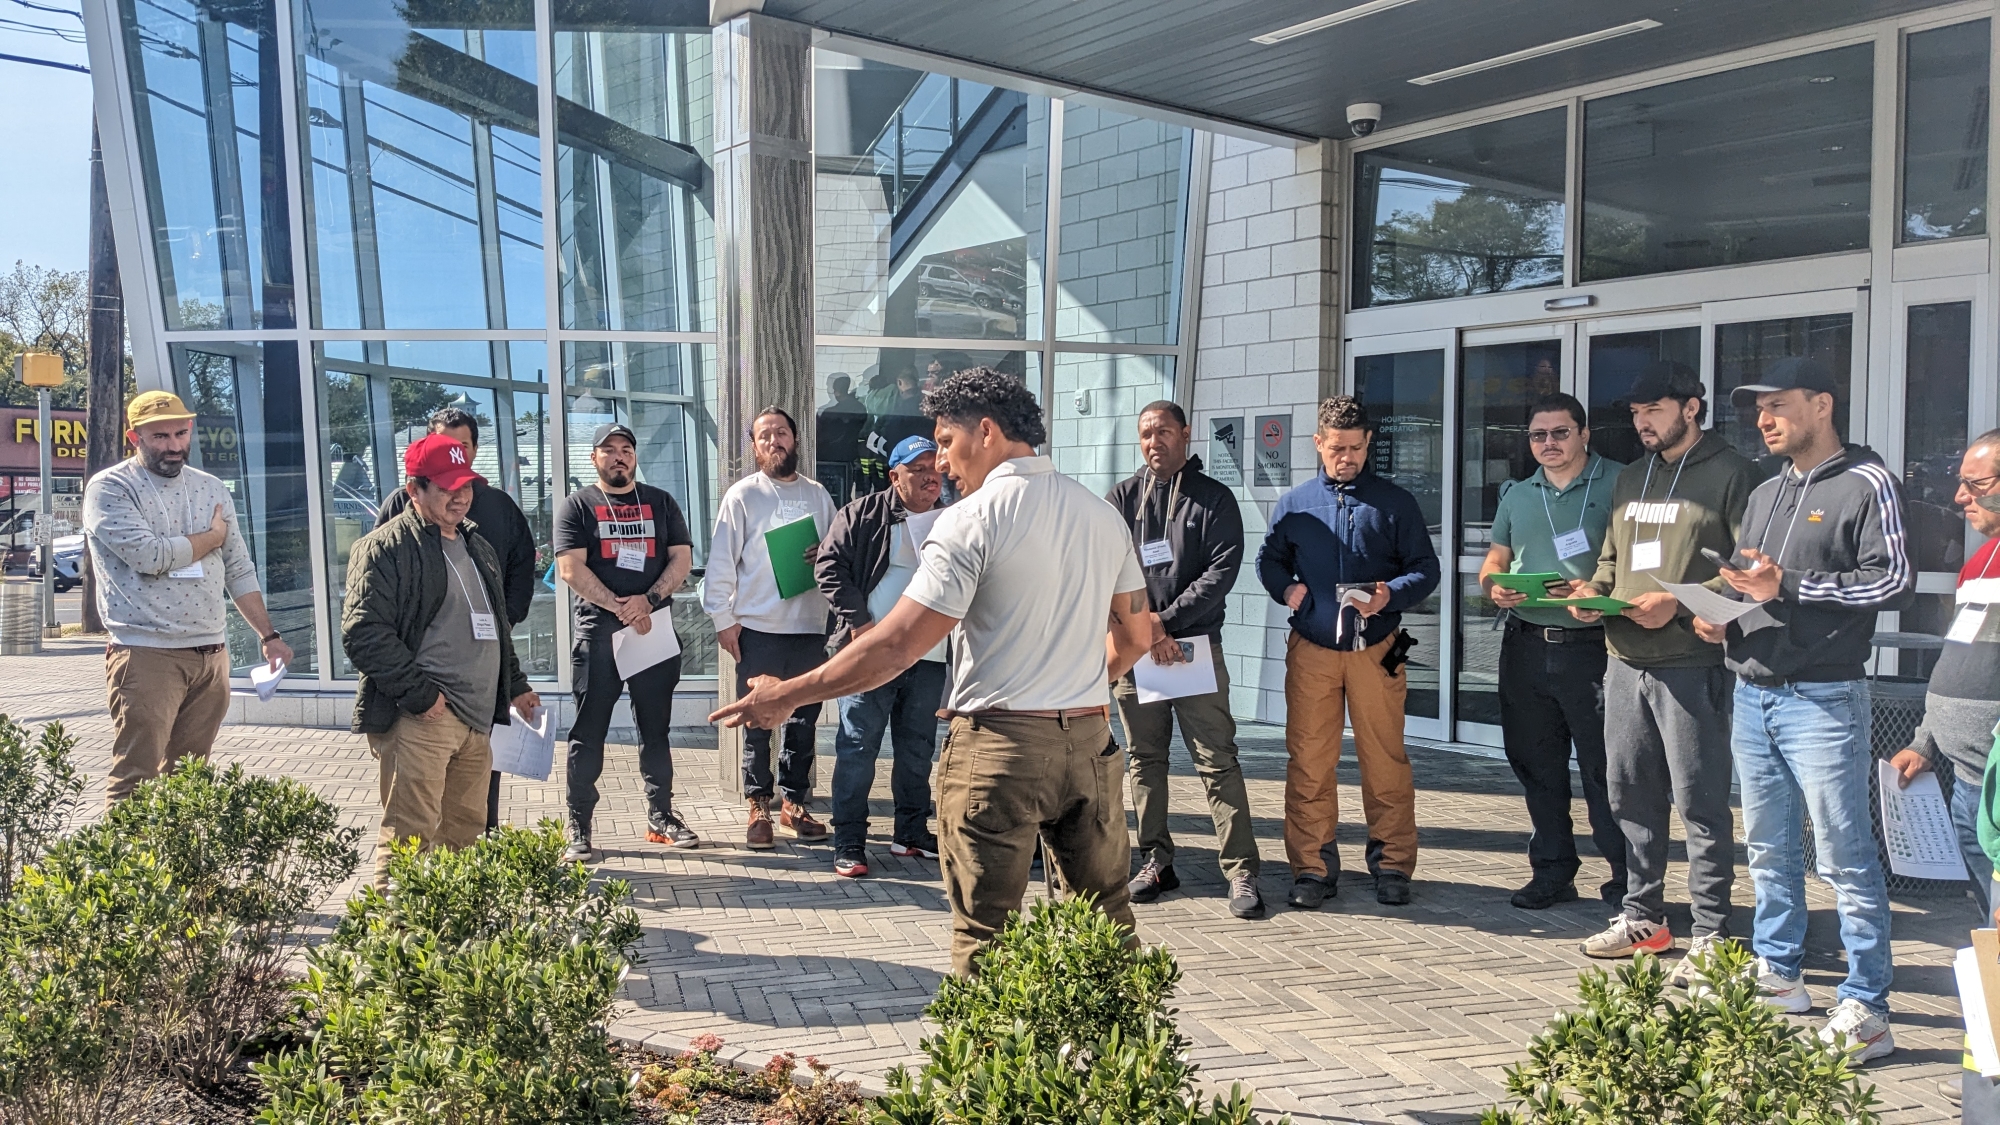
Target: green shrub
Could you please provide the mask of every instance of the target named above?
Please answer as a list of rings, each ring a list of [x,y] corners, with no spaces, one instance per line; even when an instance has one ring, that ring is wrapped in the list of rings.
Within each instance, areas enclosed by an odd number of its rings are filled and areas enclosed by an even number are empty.
[[[1012,915],[1003,933],[975,956],[975,978],[947,977],[924,1015],[938,1025],[963,1029],[977,1039],[994,1040],[1020,1026],[1046,1049],[1085,1049],[1117,1027],[1128,1039],[1144,1038],[1150,1025],[1171,1021],[1166,999],[1181,977],[1175,959],[1165,947],[1127,949],[1130,931],[1109,918],[1081,896]]]
[[[391,893],[363,890],[329,941],[309,955],[307,980],[299,987],[312,1030],[306,1046],[256,1068],[273,1099],[259,1119],[271,1125],[407,1122],[611,1122],[624,1120],[629,1081],[612,1057],[604,1025],[641,931],[635,913],[619,905],[630,891],[616,881],[593,893],[585,867],[559,859],[565,845],[557,826],[546,821],[534,831],[506,827],[465,849],[419,852],[413,843],[398,845],[390,865]]]
[[[5,715],[0,715],[0,904],[9,900],[22,869],[36,860],[58,836],[77,806],[84,780],[70,760],[76,743],[59,721],[45,724],[38,739],[31,739],[26,728]]]
[[[1185,1125],[1256,1125],[1250,1097],[1238,1087],[1204,1102],[1195,1088],[1199,1069],[1190,1062],[1166,1004],[1180,973],[1167,949],[1127,949],[1128,930],[1106,918],[1085,895],[1011,917],[1007,928],[975,959],[975,980],[947,979],[926,1013],[942,1030],[921,1044],[927,1060],[917,1075],[898,1067],[888,1075],[889,1092],[876,1102],[876,1125]]]
[[[81,842],[63,842],[24,874],[0,926],[0,1121],[10,1125],[89,1125],[130,1119],[132,1098],[156,1070],[158,1033],[182,1021],[185,995],[161,984],[173,939],[186,926],[181,900],[167,871],[151,853],[117,837],[101,834]]]
[[[1650,955],[1618,969],[1615,980],[1599,969],[1579,977],[1580,1009],[1560,1015],[1530,1045],[1528,1062],[1508,1071],[1507,1088],[1519,1109],[1488,1111],[1484,1125],[1620,1125],[1637,1121],[1672,1122],[1678,1125],[1873,1125],[1877,1120],[1873,1087],[1864,1085],[1844,1053],[1831,1050],[1760,1000],[1749,951],[1726,942],[1698,968],[1706,987],[1688,1001],[1669,1000],[1665,969]]]
[[[300,916],[355,873],[360,830],[341,826],[341,810],[296,781],[248,776],[239,764],[221,772],[204,760],[187,760],[171,774],[144,784],[84,833],[121,837],[154,852],[180,896],[186,924],[168,952],[164,973],[187,997],[185,1020],[166,1035],[165,1059],[174,1072],[201,1084],[215,1084],[232,1068],[246,1041],[269,1028],[290,1008],[293,985],[284,968],[296,950]]]

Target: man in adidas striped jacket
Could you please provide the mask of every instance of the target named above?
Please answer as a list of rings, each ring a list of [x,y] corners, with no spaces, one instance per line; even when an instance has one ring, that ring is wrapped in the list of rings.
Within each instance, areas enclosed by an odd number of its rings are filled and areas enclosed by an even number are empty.
[[[1736,389],[1732,400],[1743,415],[1753,415],[1769,451],[1786,460],[1777,475],[1750,494],[1734,560],[1746,568],[1722,572],[1736,600],[1762,603],[1723,628],[1698,620],[1703,639],[1724,641],[1727,667],[1737,675],[1731,747],[1741,791],[1750,873],[1756,896],[1753,944],[1766,999],[1787,1012],[1806,1013],[1813,1003],[1801,979],[1807,928],[1802,813],[1811,816],[1819,870],[1834,889],[1849,971],[1820,1039],[1858,1044],[1862,1061],[1894,1050],[1887,1001],[1892,978],[1890,906],[1871,824],[1870,695],[1864,676],[1878,613],[1909,605],[1914,585],[1897,479],[1871,450],[1842,443],[1834,424],[1837,384],[1815,360],[1787,359],[1774,363],[1758,383]]]

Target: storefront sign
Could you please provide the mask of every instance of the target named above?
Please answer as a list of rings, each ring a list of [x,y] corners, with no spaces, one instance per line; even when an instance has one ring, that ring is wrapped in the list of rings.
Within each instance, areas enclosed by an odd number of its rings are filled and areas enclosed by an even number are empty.
[[[1240,487],[1244,484],[1242,469],[1242,429],[1244,420],[1242,416],[1210,418],[1211,432],[1206,472],[1219,482],[1232,487]]]
[[[227,416],[201,416],[196,419],[196,435],[200,448],[203,468],[212,473],[231,473],[240,468],[242,459],[240,438],[235,418]]]
[[[1289,487],[1291,481],[1289,434],[1290,414],[1257,416],[1255,420],[1254,445],[1255,464],[1254,482],[1257,487]]]
[[[39,468],[39,446],[40,438],[37,409],[7,406],[0,410],[0,472],[37,472]],[[86,425],[84,412],[69,410],[52,410],[53,466],[56,471],[66,473],[81,473],[85,468]]]

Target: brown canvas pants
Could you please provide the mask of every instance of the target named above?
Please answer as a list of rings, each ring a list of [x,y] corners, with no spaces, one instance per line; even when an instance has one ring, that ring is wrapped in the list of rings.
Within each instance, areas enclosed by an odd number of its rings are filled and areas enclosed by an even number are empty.
[[[1336,878],[1338,858],[1334,840],[1338,821],[1337,769],[1345,724],[1354,728],[1365,817],[1368,827],[1370,866],[1414,875],[1417,853],[1413,779],[1404,744],[1404,705],[1407,692],[1407,665],[1391,677],[1380,664],[1393,636],[1361,651],[1343,652],[1323,648],[1294,633],[1288,640],[1286,684],[1288,765],[1285,795],[1284,838],[1293,877]]]
[[[1130,852],[1123,802],[1124,756],[1111,738],[1108,719],[1100,714],[1067,719],[986,715],[954,717],[939,762],[937,808],[942,876],[952,917],[952,959],[955,973],[971,977],[975,952],[1004,928],[1008,914],[1022,908],[1038,837],[1058,883],[1067,893],[1093,892],[1102,911],[1118,923],[1136,928],[1129,897]]]
[[[107,702],[114,725],[114,738],[106,794],[106,806],[128,797],[139,784],[168,772],[184,757],[206,758],[228,710],[231,670],[226,649],[205,652],[192,648],[172,649],[111,645],[106,652]]]
[[[484,830],[491,759],[490,734],[473,731],[449,709],[435,721],[402,714],[387,733],[367,735],[371,749],[380,762],[380,796],[384,812],[374,860],[374,886],[386,892],[392,843],[415,838],[424,847],[464,847],[476,841]]]

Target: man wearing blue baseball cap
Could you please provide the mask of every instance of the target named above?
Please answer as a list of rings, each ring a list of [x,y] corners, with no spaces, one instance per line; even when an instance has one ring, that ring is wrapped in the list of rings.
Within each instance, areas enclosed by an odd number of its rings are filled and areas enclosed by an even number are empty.
[[[891,786],[896,813],[890,854],[902,857],[936,858],[938,842],[928,827],[931,764],[936,744],[937,713],[946,687],[946,644],[942,642],[890,682],[869,691],[840,697],[831,790],[835,873],[853,879],[867,875],[868,802],[883,734],[888,731],[893,751]],[[937,518],[942,484],[935,443],[921,435],[910,435],[897,442],[888,459],[889,489],[854,499],[837,513],[815,563],[817,583],[831,605],[835,626],[831,642],[836,650],[865,633],[893,607],[915,575],[922,541]]]

